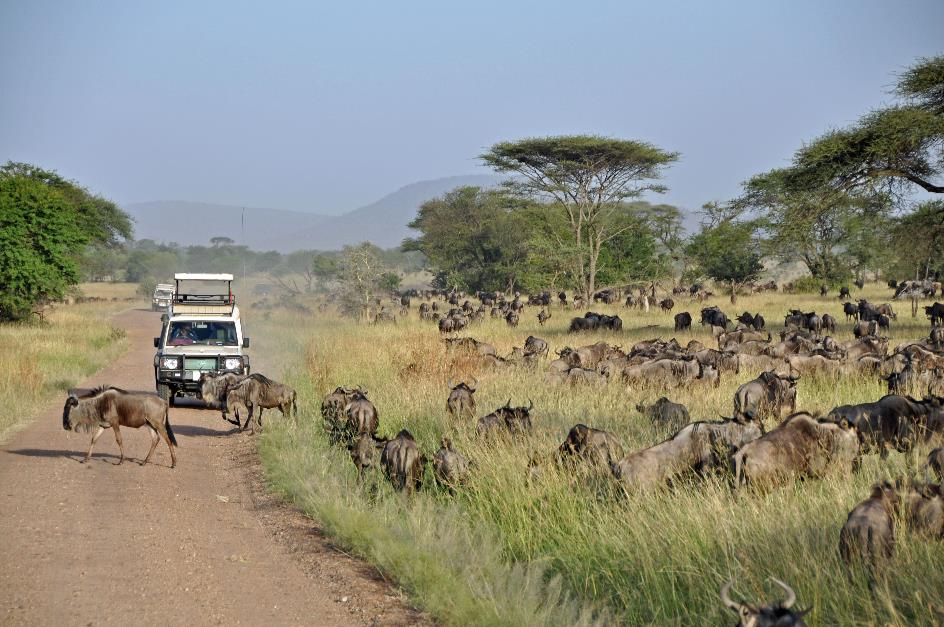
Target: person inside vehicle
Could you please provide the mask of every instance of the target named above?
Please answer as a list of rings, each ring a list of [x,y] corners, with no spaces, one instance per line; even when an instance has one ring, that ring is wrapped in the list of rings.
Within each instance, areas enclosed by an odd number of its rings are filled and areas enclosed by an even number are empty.
[[[189,323],[183,323],[176,326],[172,336],[172,340],[179,340],[195,342],[199,340],[193,331]]]

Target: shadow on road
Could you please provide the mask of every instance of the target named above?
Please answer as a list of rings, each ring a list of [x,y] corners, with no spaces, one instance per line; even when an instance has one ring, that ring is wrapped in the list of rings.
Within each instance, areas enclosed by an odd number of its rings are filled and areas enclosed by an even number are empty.
[[[25,449],[10,449],[3,451],[5,453],[33,457],[51,458],[60,457],[65,457],[80,462],[84,460],[85,456],[84,452],[56,449],[58,450],[43,449],[27,448]],[[107,459],[119,460],[119,456],[107,453],[93,453],[91,460],[105,461]],[[130,460],[130,457],[125,457],[126,461]]]
[[[239,429],[234,428],[220,427],[226,430],[220,430],[196,425],[176,424],[172,423],[172,428],[175,434],[187,436],[196,436],[219,437],[227,436],[237,433]]]

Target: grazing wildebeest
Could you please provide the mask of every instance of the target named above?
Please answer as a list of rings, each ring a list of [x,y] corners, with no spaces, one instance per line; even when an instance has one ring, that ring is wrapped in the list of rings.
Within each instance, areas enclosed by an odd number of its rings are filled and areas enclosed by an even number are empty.
[[[791,478],[821,477],[829,468],[838,468],[850,472],[857,466],[859,453],[859,441],[853,426],[846,421],[838,423],[818,420],[808,413],[800,412],[791,415],[773,430],[739,449],[731,458],[731,467],[735,486],[750,484],[755,485],[777,485]]]
[[[538,355],[546,358],[549,354],[549,345],[545,340],[530,335],[525,341],[524,346],[524,352],[525,356],[530,355]]]
[[[876,318],[876,322],[879,328],[887,331],[890,326],[890,319],[886,314],[881,314]]]
[[[476,429],[479,435],[488,435],[495,431],[502,431],[514,435],[530,432],[532,424],[530,413],[533,408],[533,401],[529,401],[529,406],[510,407],[510,398],[505,406],[500,407],[493,412],[479,419]]]
[[[651,405],[647,406],[642,403],[636,405],[636,410],[646,417],[655,424],[666,426],[670,427],[673,431],[677,431],[690,422],[690,417],[687,408],[682,404],[672,402],[665,397],[661,397]]]
[[[832,315],[828,314],[823,314],[822,319],[822,328],[827,331],[831,333],[835,333],[836,325],[837,321]]]
[[[820,293],[821,297],[826,297],[828,293],[828,287],[824,284],[820,286]]]
[[[505,320],[508,325],[512,327],[517,327],[519,322],[519,315],[517,311],[511,310],[505,315]]]
[[[345,408],[352,399],[353,391],[360,388],[348,388],[339,386],[331,393],[326,396],[323,401],[321,407],[321,412],[324,424],[325,431],[329,434],[329,438],[332,443],[336,443],[342,439],[344,434],[346,418],[345,413]]]
[[[386,442],[381,453],[381,466],[395,489],[409,496],[413,491],[421,486],[424,460],[412,435],[408,430],[404,429],[398,433],[396,437]]]
[[[878,323],[875,319],[870,321],[861,321],[856,323],[853,328],[853,334],[856,339],[869,336],[877,336],[878,330]]]
[[[365,433],[357,437],[355,441],[347,446],[358,473],[358,479],[362,478],[365,470],[376,466],[378,454],[378,449],[382,449],[386,445],[386,441],[376,439],[369,434]]]
[[[682,312],[674,315],[674,328],[675,332],[687,330],[691,329],[692,319],[690,312]]]
[[[862,290],[864,287],[864,281],[862,278],[858,278],[853,281],[853,283],[858,289]]]
[[[739,618],[738,627],[807,627],[803,617],[810,610],[794,611],[790,609],[796,601],[796,596],[794,592],[788,585],[776,578],[770,578],[777,584],[785,590],[788,598],[774,604],[759,606],[733,601],[730,596],[730,591],[733,581],[729,581],[721,588],[721,599],[726,607],[737,614]]]
[[[292,415],[297,416],[297,395],[294,389],[286,385],[276,382],[261,374],[255,372],[237,385],[228,389],[222,409],[223,416],[227,421],[232,422],[227,416],[230,405],[245,407],[248,411],[247,421],[241,428],[246,428],[258,408],[255,424],[251,431],[255,432],[255,426],[262,428],[262,416],[265,409],[279,408],[284,418]]]
[[[845,315],[847,321],[852,320],[857,322],[859,312],[858,307],[854,304],[850,302],[844,302],[843,305],[843,311]]]
[[[475,404],[474,395],[477,385],[477,379],[471,385],[464,382],[460,382],[454,386],[451,380],[448,383],[451,390],[447,399],[447,412],[454,418],[474,418],[475,414]]]
[[[569,457],[588,462],[592,465],[608,469],[612,465],[624,457],[624,451],[616,437],[609,432],[588,427],[582,424],[578,424],[571,428],[566,438],[559,448],[558,453],[562,460]]]
[[[346,417],[345,431],[347,439],[352,439],[358,435],[365,433],[375,437],[379,426],[379,415],[375,407],[367,397],[367,391],[359,388],[352,391],[350,400],[343,410]]]
[[[143,393],[129,392],[110,386],[100,386],[81,396],[70,391],[64,406],[62,422],[64,430],[87,432],[97,426],[84,461],[90,460],[94,444],[106,428],[112,428],[120,451],[119,466],[125,458],[120,430],[120,426],[134,428],[147,427],[151,438],[151,447],[141,465],[147,464],[161,437],[166,442],[170,452],[172,463],[171,468],[176,467],[176,457],[174,449],[177,443],[169,421],[169,408],[167,402],[155,395]]]
[[[462,454],[454,450],[450,438],[444,436],[441,440],[441,448],[434,454],[432,463],[435,475],[439,483],[453,490],[462,483],[468,473],[468,462]]]
[[[665,298],[658,303],[662,311],[666,312],[670,312],[674,307],[674,301],[670,298]]]
[[[901,500],[894,486],[888,481],[874,484],[869,498],[856,505],[850,512],[839,536],[839,553],[848,568],[859,566],[863,567],[872,575],[886,563],[893,556],[895,541],[895,524],[896,512],[900,509]]]
[[[944,327],[933,327],[929,335],[929,343],[934,346],[939,351],[943,345],[944,347]]]
[[[634,453],[611,465],[611,470],[615,478],[629,489],[645,489],[667,484],[677,476],[690,473],[702,475],[710,471],[724,468],[728,456],[735,450],[762,435],[757,424],[725,420],[720,422],[698,422],[687,425],[678,432],[663,442]]]
[[[844,286],[840,288],[838,297],[839,299],[848,298],[851,296],[850,290],[848,286]]]
[[[225,395],[228,388],[237,385],[243,381],[248,375],[242,375],[234,373],[223,373],[221,374],[205,372],[201,376],[200,387],[201,397],[205,404],[213,408],[220,408],[224,400]]]
[[[773,371],[764,371],[755,379],[740,386],[736,392],[734,399],[734,420],[756,420],[762,422],[769,415],[775,414],[779,421],[784,407],[788,407],[791,413],[796,411],[797,382],[800,377],[791,375],[783,375]]]
[[[703,308],[701,311],[701,326],[709,325],[713,327],[719,327],[723,330],[726,330],[730,322],[728,318],[717,306],[715,306],[708,308]]]
[[[538,322],[539,320],[539,325],[543,327],[548,319],[552,317],[551,313],[546,310],[547,309],[543,309],[537,314]]]
[[[887,456],[889,444],[900,452],[908,452],[918,443],[927,439],[929,435],[929,424],[940,419],[944,400],[939,397],[931,397],[919,401],[905,396],[887,395],[875,402],[840,406],[831,410],[825,420],[835,423],[847,422],[855,427],[863,454],[877,450],[883,458]]]

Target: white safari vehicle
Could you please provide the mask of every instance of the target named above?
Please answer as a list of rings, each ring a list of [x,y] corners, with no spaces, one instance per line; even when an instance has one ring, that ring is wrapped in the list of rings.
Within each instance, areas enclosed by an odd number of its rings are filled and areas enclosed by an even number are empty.
[[[155,287],[152,297],[152,310],[157,311],[165,310],[170,306],[174,293],[174,285],[158,283]]]
[[[168,312],[162,316],[161,336],[154,338],[154,345],[157,350],[154,360],[155,383],[158,395],[172,404],[176,397],[199,397],[200,378],[204,372],[249,374],[250,370],[249,358],[242,350],[249,347],[249,338],[243,335],[239,311],[231,290],[232,274],[203,274],[177,273],[175,277],[175,288]]]

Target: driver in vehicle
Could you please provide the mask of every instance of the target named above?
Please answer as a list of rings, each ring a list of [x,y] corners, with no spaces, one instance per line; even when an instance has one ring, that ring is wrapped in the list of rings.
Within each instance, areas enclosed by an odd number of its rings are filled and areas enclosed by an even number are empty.
[[[189,323],[184,323],[178,326],[177,326],[173,333],[172,340],[188,340],[194,342],[199,341],[196,335],[193,331]]]

